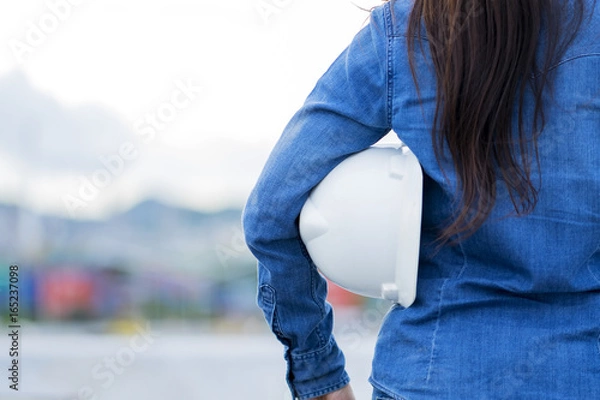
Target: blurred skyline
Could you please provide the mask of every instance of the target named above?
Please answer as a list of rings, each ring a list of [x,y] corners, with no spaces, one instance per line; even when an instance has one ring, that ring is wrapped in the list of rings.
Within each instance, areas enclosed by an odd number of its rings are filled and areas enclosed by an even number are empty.
[[[0,202],[18,204],[38,212],[76,218],[101,218],[127,209],[149,198],[197,210],[216,210],[230,207],[241,208],[270,150],[290,117],[300,106],[320,76],[366,22],[369,15],[351,1],[235,0],[227,2],[180,0],[38,0],[0,4],[0,70]]]

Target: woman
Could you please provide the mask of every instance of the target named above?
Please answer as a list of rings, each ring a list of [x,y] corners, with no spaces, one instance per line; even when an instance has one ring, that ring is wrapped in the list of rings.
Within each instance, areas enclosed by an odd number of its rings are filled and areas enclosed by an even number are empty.
[[[385,318],[377,342],[370,381],[374,388],[373,399],[567,399],[600,398],[600,15],[593,0],[395,0],[373,9],[370,22],[321,78],[303,106],[286,127],[246,205],[243,222],[248,245],[259,262],[259,304],[276,337],[286,346],[287,381],[294,396],[301,399],[353,399],[343,355],[332,335],[332,310],[325,300],[326,285],[312,263],[300,239],[296,219],[310,190],[345,157],[369,147],[392,129],[420,160],[424,174],[424,191],[420,265],[416,302],[408,309],[393,307]]]

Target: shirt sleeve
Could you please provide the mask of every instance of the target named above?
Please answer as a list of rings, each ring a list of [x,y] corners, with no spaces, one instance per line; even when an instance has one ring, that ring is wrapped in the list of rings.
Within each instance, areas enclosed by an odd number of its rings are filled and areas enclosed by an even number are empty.
[[[327,285],[312,262],[299,236],[297,218],[310,191],[338,164],[348,156],[369,147],[390,131],[391,83],[388,70],[389,58],[389,39],[386,34],[389,12],[385,5],[372,11],[370,23],[359,32],[350,44],[319,80],[301,108],[289,122],[269,157],[244,209],[243,224],[247,245],[258,261],[258,303],[273,332],[285,348],[285,358],[288,364],[287,381],[294,398],[307,399],[323,395],[341,388],[349,382],[344,357],[332,334],[333,316],[331,307],[326,301]]]

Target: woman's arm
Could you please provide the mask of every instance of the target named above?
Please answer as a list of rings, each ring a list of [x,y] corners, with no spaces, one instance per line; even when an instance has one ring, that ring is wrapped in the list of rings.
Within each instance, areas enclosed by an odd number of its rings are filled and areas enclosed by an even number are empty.
[[[344,358],[332,335],[333,317],[330,305],[325,301],[327,289],[325,282],[310,259],[299,236],[297,218],[310,190],[347,156],[362,150],[376,142],[390,130],[391,87],[388,71],[389,49],[386,31],[390,17],[387,5],[373,11],[370,24],[359,32],[350,45],[338,58],[318,82],[303,106],[290,121],[272,152],[246,205],[243,217],[243,225],[248,246],[258,260],[258,303],[277,338],[285,345],[285,358],[288,364],[287,380],[293,395],[302,399],[314,398],[341,389],[349,383]]]

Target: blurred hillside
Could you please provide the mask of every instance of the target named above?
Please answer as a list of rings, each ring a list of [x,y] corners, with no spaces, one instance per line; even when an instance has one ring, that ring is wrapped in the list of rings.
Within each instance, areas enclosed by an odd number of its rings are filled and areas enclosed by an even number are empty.
[[[102,221],[76,220],[37,214],[13,205],[0,205],[0,230],[6,234],[0,236],[0,264],[6,272],[11,264],[19,264],[22,317],[38,320],[75,320],[148,318],[203,319],[256,315],[255,298],[255,262],[244,244],[240,224],[241,210],[226,210],[214,213],[203,213],[170,206],[154,201],[146,201],[127,211]],[[5,298],[8,276],[8,272],[0,275],[0,294]],[[7,302],[2,299],[3,308]]]
[[[100,221],[71,219],[40,215],[13,205],[0,205],[0,231],[14,233],[0,237],[0,254],[4,254],[4,261],[23,263],[74,264],[90,267],[97,266],[118,265],[129,271],[152,268],[167,268],[172,270],[223,276],[223,267],[250,263],[252,259],[243,242],[240,210],[227,210],[214,213],[203,213],[170,206],[151,200],[139,204],[125,212]]]
[[[256,305],[256,262],[245,245],[241,228],[241,210],[225,210],[213,213],[204,213],[171,206],[150,199],[127,211],[100,221],[70,219],[38,214],[14,205],[0,205],[0,244],[0,276],[0,316],[8,317],[9,265],[19,265],[19,319],[49,323],[77,323],[79,327],[85,325],[96,331],[128,331],[138,320],[177,321],[177,326],[199,325],[209,330],[245,331],[266,329],[262,314]],[[339,310],[359,310],[370,303],[330,283],[328,300]]]

